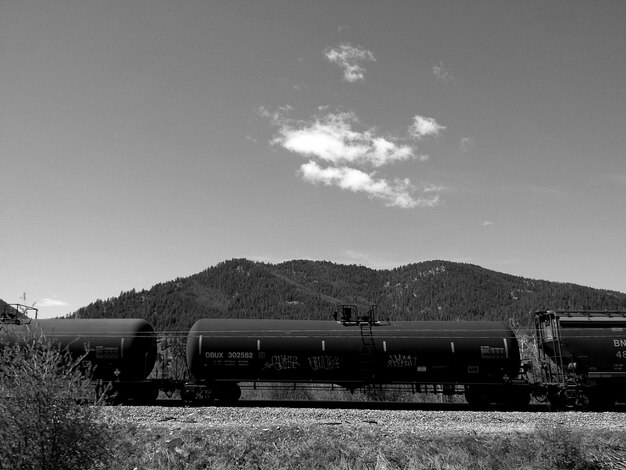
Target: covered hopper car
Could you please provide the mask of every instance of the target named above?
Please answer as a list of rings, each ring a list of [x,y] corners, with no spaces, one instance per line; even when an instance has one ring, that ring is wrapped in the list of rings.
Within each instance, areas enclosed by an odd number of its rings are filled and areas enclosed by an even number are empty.
[[[599,410],[612,408],[617,400],[622,401],[626,400],[626,312],[558,310],[547,310],[535,312],[535,325],[537,346],[543,361],[541,384],[551,404],[556,408],[589,408]]]

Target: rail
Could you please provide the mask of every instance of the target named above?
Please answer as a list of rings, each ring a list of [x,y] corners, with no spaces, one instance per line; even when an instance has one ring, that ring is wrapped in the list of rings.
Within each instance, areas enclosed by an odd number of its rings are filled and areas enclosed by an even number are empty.
[[[389,324],[389,321],[382,323],[377,319],[377,305],[372,305],[366,314],[362,315],[360,314],[357,306],[352,304],[344,304],[337,307],[339,308],[332,313],[334,320],[346,326],[361,326],[365,325],[374,326],[379,326]]]

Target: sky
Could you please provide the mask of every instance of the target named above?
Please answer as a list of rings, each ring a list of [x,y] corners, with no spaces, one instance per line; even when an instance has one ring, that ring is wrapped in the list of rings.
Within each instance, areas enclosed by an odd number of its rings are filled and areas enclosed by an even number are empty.
[[[322,260],[385,269],[428,260],[463,262],[514,275],[626,292],[626,3],[622,0],[363,1],[55,0],[0,0],[0,299],[36,305],[41,317],[64,315],[90,303],[196,273],[227,259],[242,258],[273,263],[294,259]]]

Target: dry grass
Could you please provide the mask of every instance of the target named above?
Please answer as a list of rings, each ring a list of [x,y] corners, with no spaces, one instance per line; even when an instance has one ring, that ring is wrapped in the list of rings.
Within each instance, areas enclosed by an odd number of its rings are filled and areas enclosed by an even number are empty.
[[[626,457],[626,433],[599,433],[585,434],[560,428],[538,429],[531,434],[437,436],[429,438],[420,437],[410,434],[382,434],[375,429],[361,428],[357,429],[343,425],[316,425],[305,428],[296,426],[265,428],[254,428],[243,432],[239,429],[212,428],[201,431],[178,431],[126,429],[119,431],[122,439],[112,468],[127,469],[311,469],[389,470],[406,469],[534,469],[578,469],[623,468]]]

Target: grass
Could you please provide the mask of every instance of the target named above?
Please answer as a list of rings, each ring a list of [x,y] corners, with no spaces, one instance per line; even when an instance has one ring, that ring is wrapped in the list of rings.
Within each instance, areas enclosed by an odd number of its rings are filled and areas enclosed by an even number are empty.
[[[504,435],[464,435],[424,437],[408,433],[382,433],[376,428],[361,427],[357,428],[341,425],[316,425],[311,427],[288,426],[247,429],[209,428],[197,431],[170,431],[165,428],[148,430],[136,428],[117,429],[121,438],[112,467],[121,470],[147,469],[161,470],[168,469],[327,469],[355,470],[444,469],[448,470],[519,469],[537,470],[558,469],[586,470],[608,468],[617,463],[626,461],[626,433],[589,433],[575,432],[562,428],[540,428],[529,434],[515,433]]]

